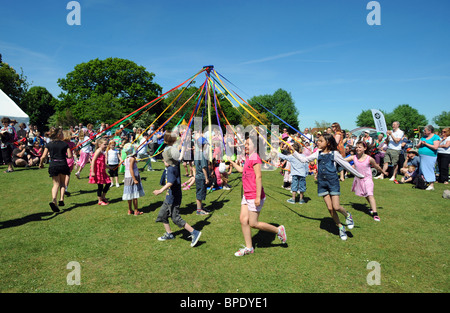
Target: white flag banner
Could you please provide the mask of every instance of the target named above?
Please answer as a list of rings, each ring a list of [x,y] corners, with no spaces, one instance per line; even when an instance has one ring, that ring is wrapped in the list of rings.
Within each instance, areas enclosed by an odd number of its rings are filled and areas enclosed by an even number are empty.
[[[375,124],[376,131],[382,133],[386,136],[387,128],[384,116],[382,112],[378,110],[374,109],[371,109],[373,117]]]

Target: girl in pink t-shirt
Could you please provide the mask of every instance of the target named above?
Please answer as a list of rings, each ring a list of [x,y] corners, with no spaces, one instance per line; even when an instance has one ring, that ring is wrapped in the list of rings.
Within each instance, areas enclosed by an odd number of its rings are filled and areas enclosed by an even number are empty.
[[[246,157],[245,162],[242,167],[233,161],[230,161],[233,166],[238,172],[242,173],[242,180],[244,193],[241,205],[240,221],[245,242],[245,247],[235,253],[236,256],[241,256],[253,253],[254,249],[252,245],[251,229],[253,228],[277,234],[282,243],[285,243],[287,238],[284,225],[279,226],[278,228],[268,223],[258,221],[259,215],[265,200],[265,196],[264,189],[262,185],[261,166],[262,162],[257,152],[257,148],[258,136],[251,136],[245,140],[245,153]]]

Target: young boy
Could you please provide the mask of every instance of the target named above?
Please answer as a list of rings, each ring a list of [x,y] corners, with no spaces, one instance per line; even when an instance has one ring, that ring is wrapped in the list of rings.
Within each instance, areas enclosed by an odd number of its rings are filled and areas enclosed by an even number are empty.
[[[207,145],[207,140],[200,136],[196,142],[197,144],[195,151],[194,161],[194,165],[196,170],[195,179],[196,189],[196,193],[197,215],[205,215],[209,213],[204,210],[202,200],[203,202],[206,198],[207,185],[209,184],[209,180],[208,161],[207,161],[204,153],[204,149]]]
[[[417,175],[416,166],[414,165],[409,165],[406,172],[404,172],[404,177],[401,178],[401,183],[413,183],[414,179]]]
[[[179,153],[173,146],[176,139],[171,132],[167,132],[164,136],[164,141],[167,146],[163,152],[163,158],[165,166],[165,173],[163,174],[161,186],[163,185],[162,189],[152,191],[154,195],[158,195],[167,190],[166,197],[157,217],[156,222],[162,222],[166,233],[157,239],[160,241],[174,239],[169,223],[169,217],[171,218],[173,223],[179,227],[185,229],[191,233],[192,240],[191,247],[194,247],[197,243],[201,235],[201,232],[194,229],[185,221],[181,217],[179,213],[182,198]]]
[[[292,197],[286,201],[289,203],[296,203],[297,191],[300,195],[298,204],[302,204],[306,203],[303,198],[306,191],[306,176],[308,172],[308,163],[303,163],[301,162],[291,154],[289,155],[285,155],[280,152],[278,156],[282,159],[291,162],[291,170],[292,180],[291,187]],[[300,154],[302,151],[301,147],[299,143],[295,142],[293,145],[293,149]]]

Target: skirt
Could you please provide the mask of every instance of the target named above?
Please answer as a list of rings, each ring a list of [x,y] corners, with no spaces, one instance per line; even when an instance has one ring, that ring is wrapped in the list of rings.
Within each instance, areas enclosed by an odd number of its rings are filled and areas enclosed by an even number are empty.
[[[435,166],[437,158],[437,156],[434,156],[420,155],[420,171],[424,177],[425,181],[429,183],[434,182],[436,181]]]
[[[133,178],[129,177],[128,177],[124,179],[124,188],[123,193],[122,200],[131,200],[139,198],[145,196],[145,193],[139,176],[137,177],[138,183],[139,184],[134,184]]]
[[[50,177],[54,177],[60,175],[60,174],[65,175],[70,175],[70,171],[69,166],[65,165],[52,165],[54,166],[49,166],[48,171]]]

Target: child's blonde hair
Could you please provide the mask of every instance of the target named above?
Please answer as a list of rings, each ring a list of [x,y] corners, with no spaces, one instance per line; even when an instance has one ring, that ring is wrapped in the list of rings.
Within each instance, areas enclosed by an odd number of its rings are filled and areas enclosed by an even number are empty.
[[[105,143],[108,143],[108,139],[104,138],[100,138],[102,139],[97,140],[95,146],[96,151],[100,146],[101,145]]]

